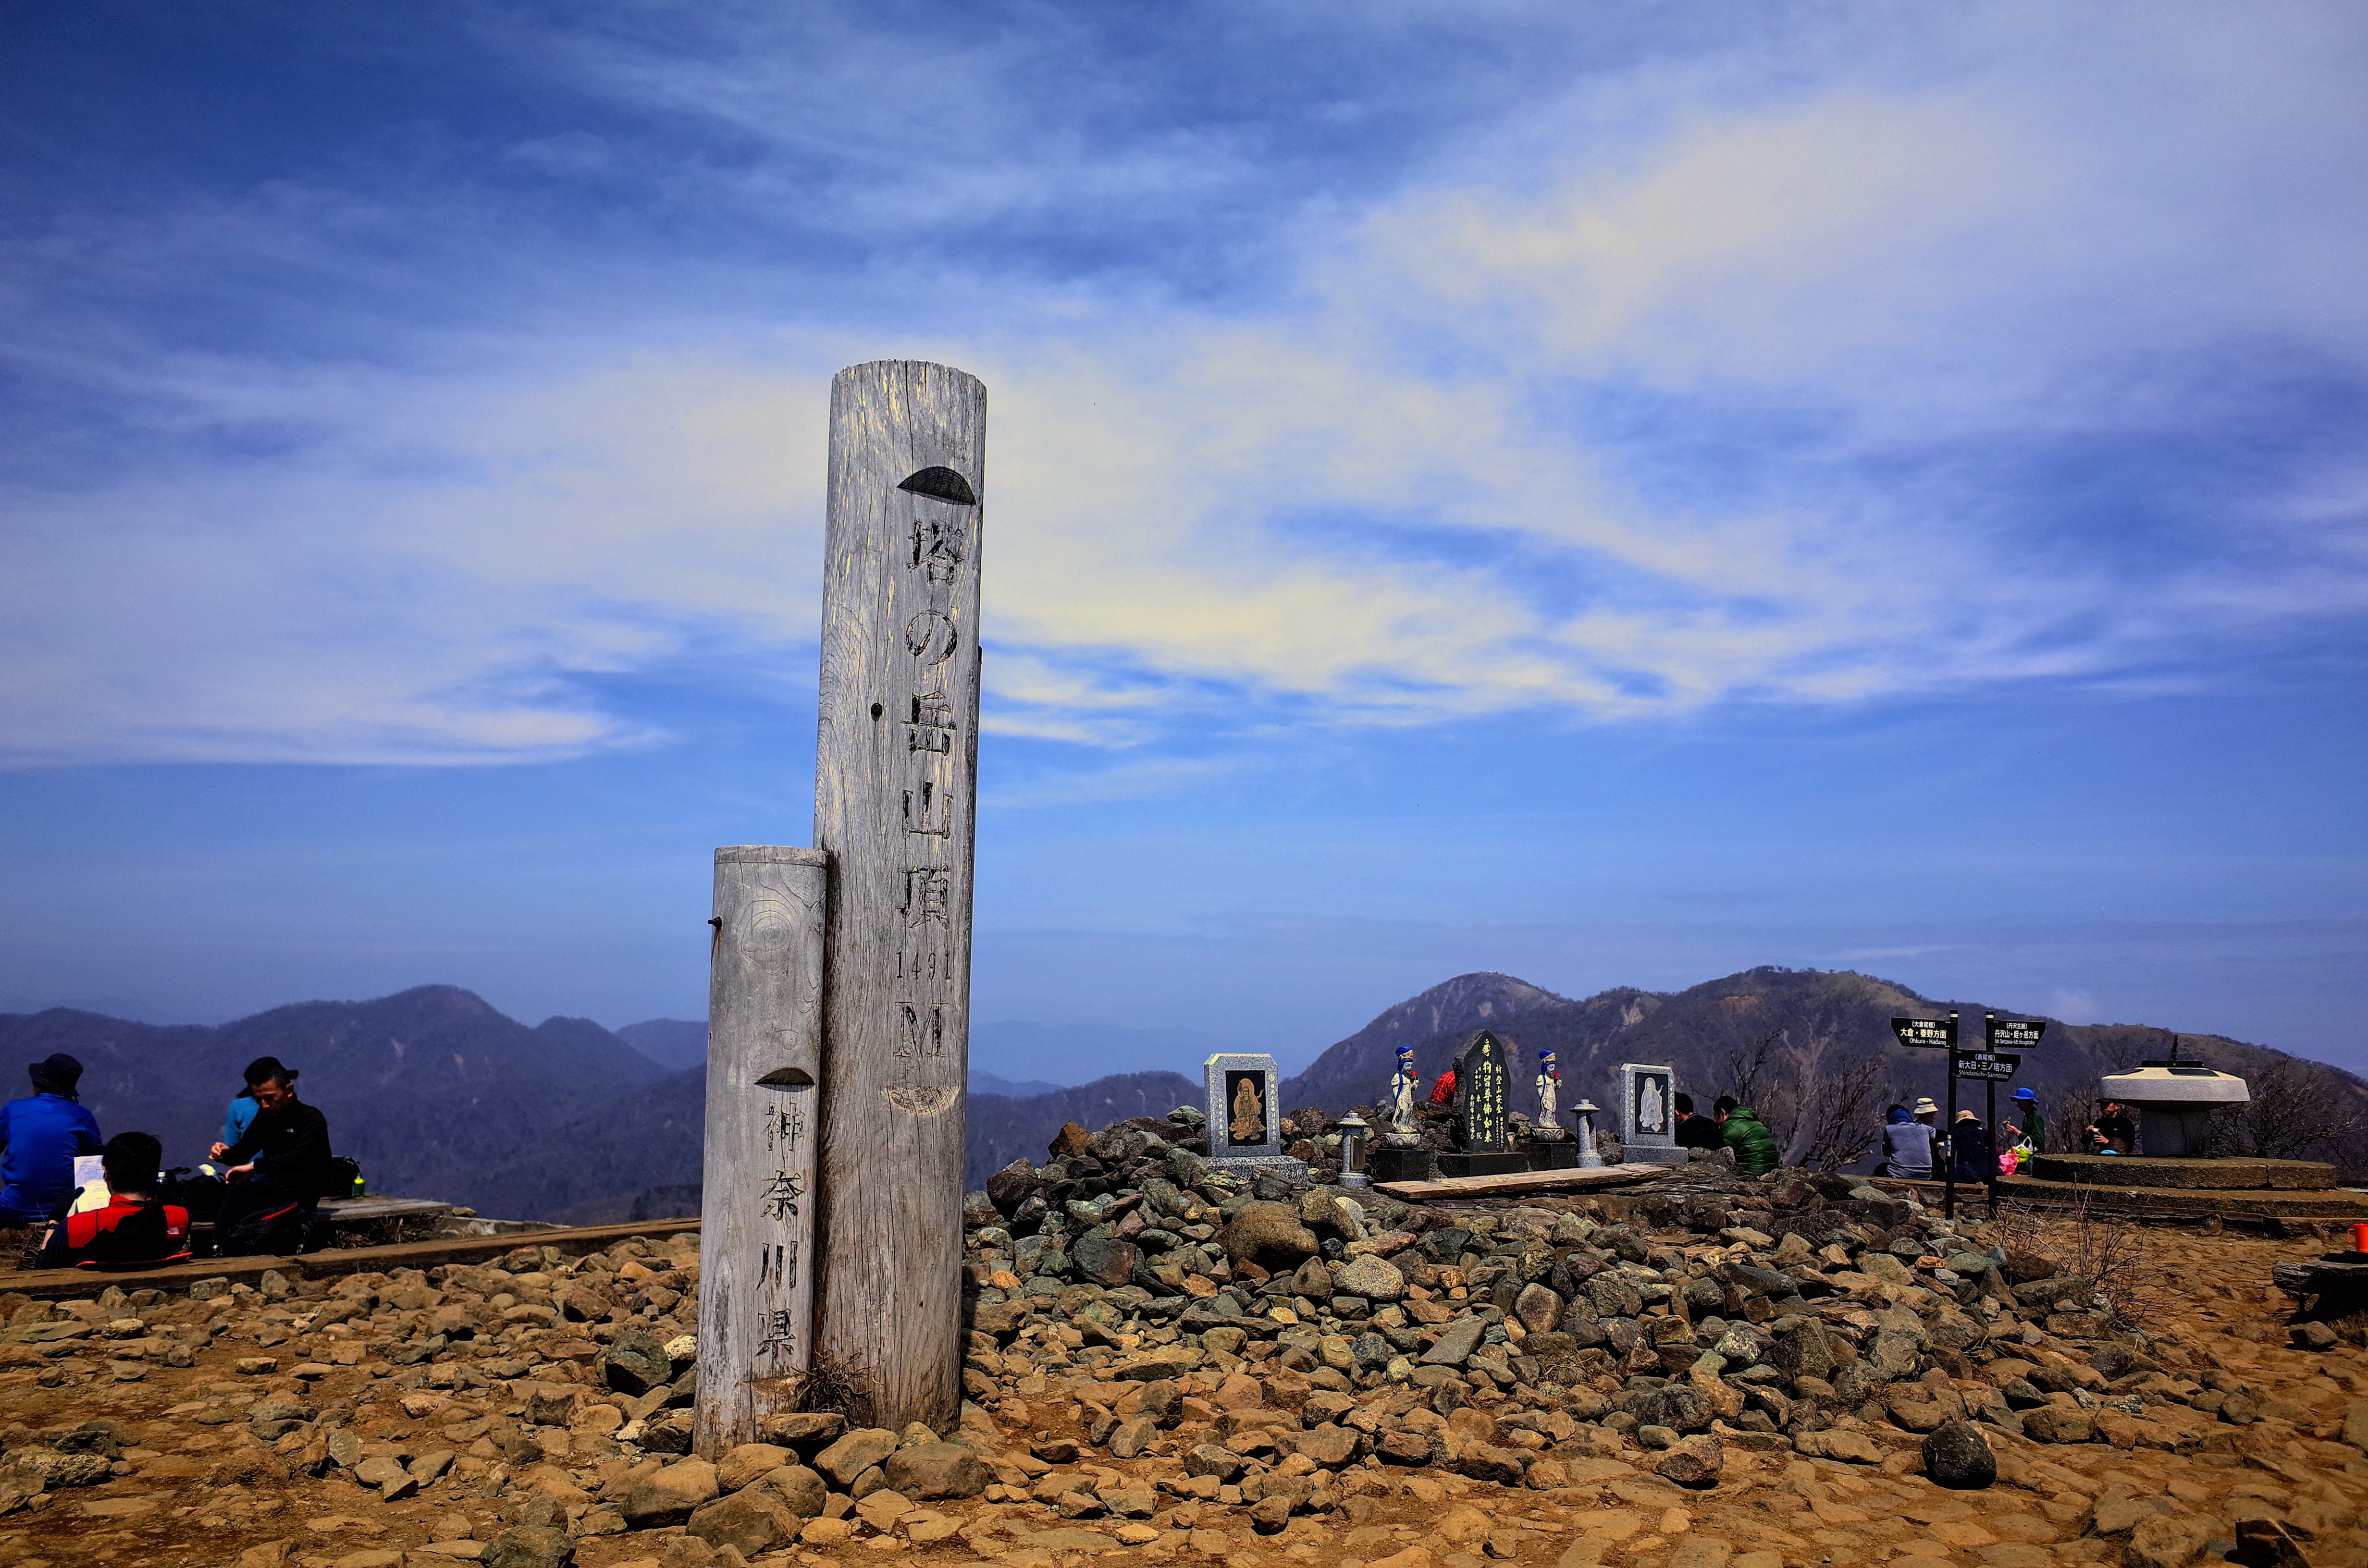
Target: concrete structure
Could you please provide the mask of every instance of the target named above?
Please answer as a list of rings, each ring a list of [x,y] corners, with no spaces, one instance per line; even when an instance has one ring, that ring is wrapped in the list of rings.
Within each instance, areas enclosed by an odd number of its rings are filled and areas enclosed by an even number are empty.
[[[2136,1153],[2154,1158],[2187,1158],[2201,1148],[2212,1113],[2250,1102],[2245,1079],[2217,1072],[2199,1062],[2173,1059],[2143,1062],[2136,1070],[2102,1076],[2098,1092],[2102,1100],[2117,1101],[2140,1113]]]

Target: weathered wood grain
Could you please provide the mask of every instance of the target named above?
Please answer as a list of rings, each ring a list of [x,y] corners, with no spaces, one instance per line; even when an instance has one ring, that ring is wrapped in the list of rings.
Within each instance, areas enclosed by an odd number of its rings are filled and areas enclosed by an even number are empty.
[[[916,1420],[945,1430],[959,1415],[961,1216],[974,828],[985,388],[971,375],[922,361],[881,361],[844,369],[833,381],[814,841],[834,858],[827,937],[817,1356],[857,1376],[859,1422],[897,1428]]]
[[[1375,1189],[1405,1201],[1459,1197],[1494,1197],[1572,1188],[1613,1186],[1646,1181],[1668,1173],[1673,1166],[1657,1164],[1592,1168],[1569,1168],[1405,1182],[1375,1183]]]
[[[737,846],[716,850],[702,1199],[699,1337],[701,1372],[693,1441],[698,1452],[712,1458],[757,1437],[762,1416],[796,1410],[814,1348],[813,1291],[824,973],[824,925],[828,892],[827,856],[813,849]]]
[[[256,1283],[268,1271],[292,1278],[320,1278],[406,1267],[426,1269],[447,1264],[484,1262],[523,1246],[551,1246],[566,1256],[580,1256],[630,1237],[658,1238],[700,1228],[701,1220],[689,1219],[590,1227],[545,1227],[497,1235],[449,1238],[374,1247],[333,1249],[293,1257],[265,1255],[199,1260],[160,1268],[100,1274],[74,1268],[31,1271],[0,1271],[0,1294],[16,1291],[38,1299],[74,1299],[111,1286],[129,1291],[152,1288],[176,1293],[199,1281],[221,1278],[235,1282]]]

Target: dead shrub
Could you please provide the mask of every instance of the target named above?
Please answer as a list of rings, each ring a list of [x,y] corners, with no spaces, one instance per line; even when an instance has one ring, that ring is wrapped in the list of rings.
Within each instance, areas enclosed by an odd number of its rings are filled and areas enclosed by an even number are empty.
[[[2055,1265],[2058,1276],[2078,1281],[2086,1289],[2065,1293],[2079,1301],[2081,1311],[2096,1311],[2089,1302],[2100,1296],[2112,1328],[2137,1329],[2178,1305],[2183,1298],[2169,1269],[2151,1246],[2147,1231],[2124,1213],[2095,1204],[2084,1193],[2067,1203],[2044,1206],[2002,1199],[1995,1218],[1983,1230],[1987,1240],[2013,1254],[2035,1256]]]

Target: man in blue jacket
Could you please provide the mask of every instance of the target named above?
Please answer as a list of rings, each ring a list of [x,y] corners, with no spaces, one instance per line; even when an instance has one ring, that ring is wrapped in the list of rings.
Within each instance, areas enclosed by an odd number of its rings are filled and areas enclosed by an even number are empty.
[[[58,1053],[28,1067],[34,1094],[0,1106],[0,1225],[44,1224],[74,1193],[73,1171],[75,1156],[97,1153],[104,1147],[95,1118],[74,1097],[83,1065],[69,1054]]]

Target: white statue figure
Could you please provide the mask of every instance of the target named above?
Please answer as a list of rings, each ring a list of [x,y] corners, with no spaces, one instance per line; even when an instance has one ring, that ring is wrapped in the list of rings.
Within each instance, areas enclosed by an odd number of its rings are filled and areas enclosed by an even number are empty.
[[[1396,1071],[1392,1081],[1390,1122],[1386,1135],[1393,1143],[1412,1142],[1417,1136],[1414,1125],[1414,1097],[1419,1078],[1415,1070],[1413,1051],[1402,1046],[1398,1051]]]
[[[1656,1133],[1664,1131],[1666,1123],[1664,1099],[1657,1079],[1645,1078],[1638,1095],[1636,1125],[1639,1132]]]
[[[1535,1085],[1539,1094],[1540,1108],[1537,1135],[1543,1140],[1559,1141],[1565,1133],[1558,1120],[1557,1096],[1559,1078],[1555,1053],[1548,1050],[1541,1053]]]

